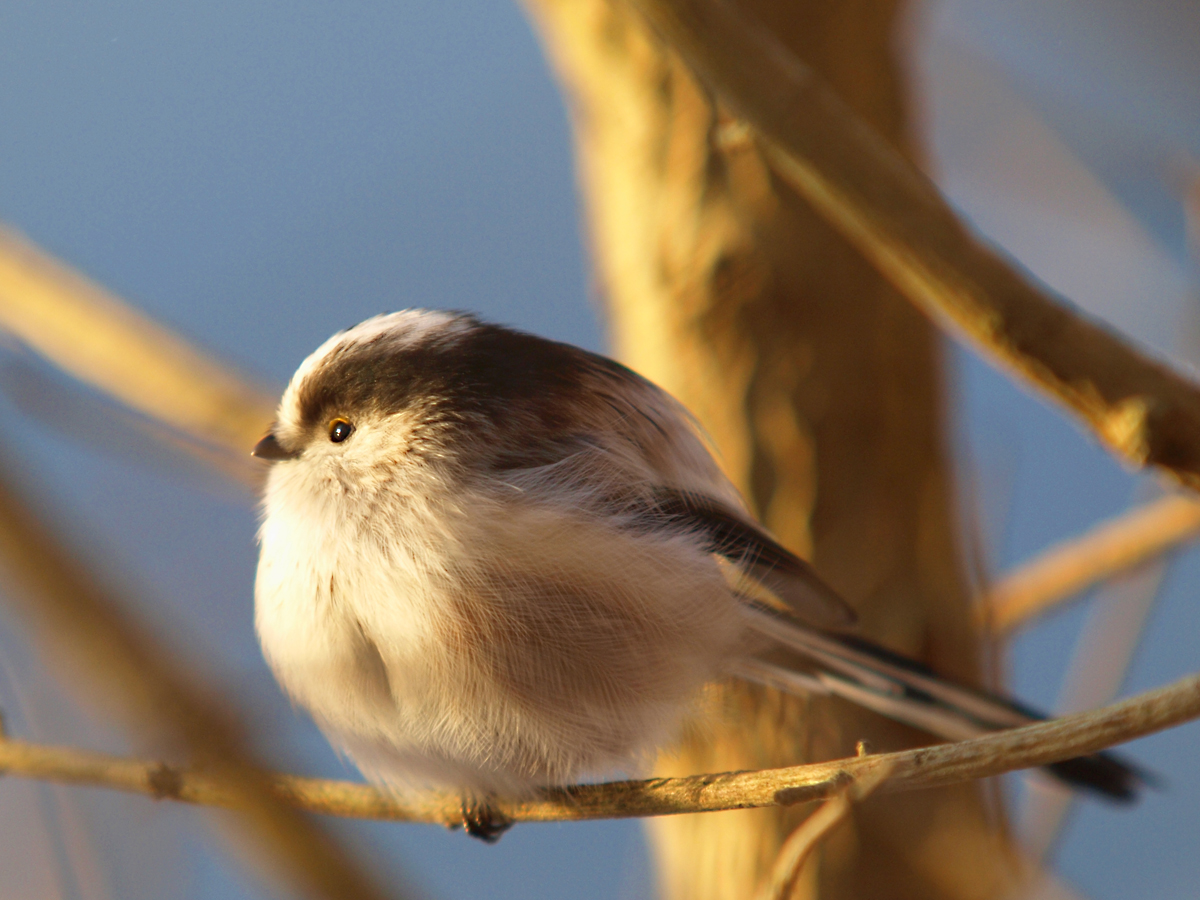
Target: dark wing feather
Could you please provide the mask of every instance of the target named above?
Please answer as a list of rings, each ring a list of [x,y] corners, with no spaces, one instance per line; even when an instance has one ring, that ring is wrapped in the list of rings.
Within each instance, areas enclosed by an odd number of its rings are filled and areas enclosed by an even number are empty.
[[[840,596],[823,582],[808,563],[785,548],[760,528],[711,498],[691,493],[663,488],[656,491],[654,515],[667,526],[707,536],[709,550],[728,559],[779,596],[802,621],[823,628],[846,628],[856,623],[856,615]]]

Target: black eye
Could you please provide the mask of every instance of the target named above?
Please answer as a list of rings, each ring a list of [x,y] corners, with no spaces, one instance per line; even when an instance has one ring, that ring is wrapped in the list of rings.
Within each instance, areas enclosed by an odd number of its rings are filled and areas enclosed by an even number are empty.
[[[354,430],[354,426],[347,420],[343,418],[334,418],[329,424],[329,432],[330,440],[335,443],[339,443],[345,441]]]

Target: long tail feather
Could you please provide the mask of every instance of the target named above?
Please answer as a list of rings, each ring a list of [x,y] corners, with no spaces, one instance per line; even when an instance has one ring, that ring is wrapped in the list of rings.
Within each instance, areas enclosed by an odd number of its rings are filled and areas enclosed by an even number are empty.
[[[791,653],[787,663],[781,664],[777,655],[740,662],[735,675],[793,693],[815,692],[835,695],[898,721],[950,740],[960,740],[1045,719],[1040,713],[1016,702],[949,682],[918,663],[859,638],[815,631],[773,608],[749,600],[744,608],[751,627]],[[1110,753],[1099,753],[1045,767],[1052,775],[1076,787],[1088,789],[1115,801],[1128,802],[1136,799],[1140,787],[1154,782],[1154,778]]]

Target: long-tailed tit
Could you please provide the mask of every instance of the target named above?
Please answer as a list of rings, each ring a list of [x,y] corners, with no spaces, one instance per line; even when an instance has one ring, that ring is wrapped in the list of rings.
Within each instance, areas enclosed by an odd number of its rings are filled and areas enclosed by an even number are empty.
[[[331,338],[302,363],[284,393],[273,428],[253,452],[274,463],[267,482],[256,588],[256,624],[265,657],[282,685],[369,778],[390,785],[440,785],[472,794],[518,793],[636,766],[672,739],[703,684],[738,677],[787,691],[835,694],[937,735],[957,739],[1039,718],[1015,703],[947,682],[920,665],[841,632],[853,623],[852,611],[801,561],[755,523],[678,402],[620,364],[582,350],[452,313],[411,310],[374,318]],[[1109,756],[1097,755],[1059,765],[1056,774],[1120,799],[1134,796],[1138,774]]]

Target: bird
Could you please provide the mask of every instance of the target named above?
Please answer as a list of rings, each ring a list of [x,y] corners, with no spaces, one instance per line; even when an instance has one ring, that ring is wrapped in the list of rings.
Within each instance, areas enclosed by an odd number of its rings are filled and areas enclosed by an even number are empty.
[[[694,418],[668,393],[618,362],[576,347],[480,320],[469,313],[411,309],[374,317],[329,338],[301,363],[282,395],[274,422],[252,454],[270,463],[263,494],[254,620],[264,657],[283,689],[370,781],[395,789],[442,788],[469,798],[527,795],[541,788],[642,770],[659,750],[670,745],[707,684],[735,678],[792,693],[839,696],[942,738],[958,740],[1044,718],[1021,703],[946,680],[925,666],[853,634],[855,612],[813,569],[760,526],[719,466]],[[1132,800],[1144,779],[1134,766],[1104,752],[1048,767],[1059,778],[1119,801]],[[494,840],[505,824],[464,798],[464,827],[477,837]]]

